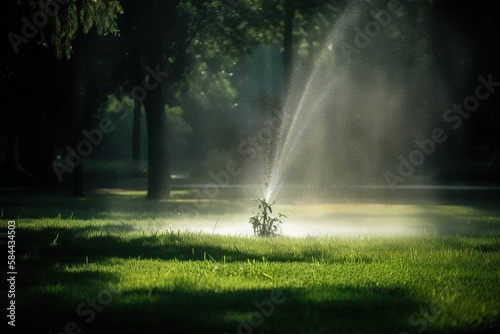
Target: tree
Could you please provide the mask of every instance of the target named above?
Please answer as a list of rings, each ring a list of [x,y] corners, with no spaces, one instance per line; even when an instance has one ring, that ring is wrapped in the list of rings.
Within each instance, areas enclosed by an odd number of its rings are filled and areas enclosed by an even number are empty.
[[[72,82],[61,85],[60,94],[50,96],[49,100],[61,99],[61,108],[73,110],[74,114],[66,119],[72,130],[66,141],[76,150],[80,133],[92,120],[93,111],[110,89],[110,85],[123,86],[124,82],[113,81],[108,77],[103,81],[101,74],[114,71],[102,66],[102,60],[112,53],[107,39],[100,56],[87,50],[103,38],[91,40],[81,37],[94,28],[100,34],[118,35],[119,27],[123,34],[120,49],[124,53],[111,68],[127,68],[131,93],[134,100],[134,133],[132,137],[133,158],[137,159],[139,155],[138,134],[141,104],[145,107],[148,141],[148,198],[157,200],[169,196],[169,171],[170,165],[167,141],[169,131],[164,110],[165,103],[173,99],[187,78],[189,70],[204,66],[216,77],[231,67],[235,59],[249,52],[258,44],[283,40],[283,31],[287,31],[283,54],[287,68],[284,72],[291,73],[291,65],[295,1],[287,0],[263,1],[218,1],[188,0],[167,1],[153,0],[140,2],[131,0],[83,1],[51,2],[59,7],[48,7],[46,3],[34,0],[30,0],[29,15],[33,17],[39,12],[50,18],[46,23],[41,24],[35,41],[29,42],[29,47],[37,43],[52,47],[58,58],[71,59],[65,66],[57,65],[60,73],[64,74],[64,82]],[[106,86],[95,90],[95,82],[109,82]],[[18,39],[17,46],[21,50],[25,47],[24,40]],[[81,172],[81,162],[75,167]]]
[[[169,44],[173,40],[172,35],[175,30],[177,23],[176,9],[180,1],[165,1],[153,0],[140,3],[131,0],[122,2],[127,13],[126,19],[130,34],[128,43],[139,52],[142,63],[134,66],[142,66],[142,70],[146,69],[143,85],[143,90],[135,89],[133,100],[142,102],[145,109],[148,134],[148,187],[147,198],[154,200],[169,197],[169,173],[170,165],[167,141],[167,123],[164,108],[165,104],[162,86],[167,76],[167,70],[169,63],[165,58]]]
[[[40,178],[55,178],[52,164],[55,154],[54,147],[57,133],[71,134],[62,140],[74,146],[77,134],[82,128],[81,120],[90,120],[91,109],[95,107],[95,103],[79,104],[84,93],[81,88],[86,87],[85,92],[91,101],[97,100],[93,94],[96,84],[83,84],[89,73],[81,69],[92,69],[92,59],[72,59],[77,38],[88,33],[95,27],[99,35],[117,35],[116,17],[122,12],[118,0],[94,1],[90,0],[80,1],[39,1],[31,0],[25,3],[2,2],[2,13],[8,14],[3,22],[5,27],[8,45],[6,52],[2,54],[2,73],[11,73],[9,77],[2,76],[3,83],[10,87],[15,81],[21,82],[11,94],[7,94],[7,104],[12,108],[19,108],[24,114],[21,119],[8,116],[9,126],[19,134],[19,161]],[[81,188],[75,186],[75,193],[80,193]],[[76,166],[81,171],[81,163]],[[77,179],[76,186],[82,183]],[[98,84],[106,80],[99,80]]]

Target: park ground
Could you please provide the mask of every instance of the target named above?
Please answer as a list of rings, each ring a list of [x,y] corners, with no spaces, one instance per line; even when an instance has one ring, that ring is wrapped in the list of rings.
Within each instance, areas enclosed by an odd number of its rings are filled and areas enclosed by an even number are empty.
[[[193,200],[189,191],[175,191],[169,201],[148,202],[141,191],[100,189],[89,192],[85,198],[74,198],[61,191],[5,191],[0,194],[0,210],[3,233],[9,220],[15,220],[16,290],[16,333],[267,333],[496,333],[500,325],[500,206],[492,194],[463,197],[456,193],[440,200],[372,201],[355,202],[346,200],[315,202],[289,200],[276,204],[276,210],[288,214],[282,227],[283,236],[272,238],[255,238],[248,222],[250,201],[237,198],[205,201]],[[7,252],[7,238],[3,234],[2,247]],[[3,297],[3,305],[7,305],[7,297]]]

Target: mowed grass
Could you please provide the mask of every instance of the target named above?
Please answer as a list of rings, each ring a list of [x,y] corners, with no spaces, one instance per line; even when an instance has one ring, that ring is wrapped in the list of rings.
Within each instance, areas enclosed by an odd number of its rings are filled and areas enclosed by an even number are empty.
[[[500,325],[500,218],[495,208],[478,210],[473,220],[478,222],[478,230],[463,235],[435,234],[404,236],[347,236],[292,238],[286,236],[268,239],[205,234],[163,229],[152,230],[147,227],[160,225],[162,221],[175,219],[177,201],[160,204],[140,203],[134,209],[143,208],[133,218],[128,197],[93,195],[84,200],[45,196],[32,203],[14,204],[12,195],[4,201],[2,224],[8,219],[16,219],[16,254],[17,258],[16,307],[18,332],[47,333],[160,333],[456,333],[497,333]],[[474,208],[454,209],[437,205],[428,213],[448,221],[457,215],[470,215]],[[105,218],[103,199],[113,203],[114,216]],[[209,214],[229,211],[211,206],[205,208]],[[419,218],[423,208],[417,207],[412,211]],[[62,214],[48,215],[58,209],[58,198]],[[147,210],[151,210],[153,218],[149,220]]]

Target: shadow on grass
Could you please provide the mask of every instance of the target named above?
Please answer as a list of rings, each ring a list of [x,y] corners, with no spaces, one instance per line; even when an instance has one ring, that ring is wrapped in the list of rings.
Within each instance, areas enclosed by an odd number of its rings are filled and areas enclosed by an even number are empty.
[[[241,290],[223,293],[214,291],[192,291],[181,287],[174,289],[138,289],[110,294],[111,298],[103,299],[104,303],[99,303],[99,294],[103,294],[103,285],[107,292],[114,277],[102,277],[96,280],[90,274],[88,280],[73,273],[60,273],[62,283],[51,282],[67,293],[55,294],[51,292],[37,293],[35,301],[27,296],[25,304],[19,297],[18,320],[17,328],[22,332],[45,333],[61,333],[69,322],[74,322],[82,332],[94,333],[277,333],[392,333],[408,327],[408,315],[417,310],[419,304],[400,289],[371,287],[363,288],[331,286],[325,286],[316,291],[307,291],[300,289],[285,289],[280,291],[279,303],[270,302],[272,294],[279,292],[268,289]],[[94,299],[95,305],[93,315],[87,298]],[[88,291],[88,296],[70,292],[72,291]],[[266,305],[259,309],[255,304]]]
[[[322,259],[322,250],[311,249],[303,253],[285,253],[281,252],[261,253],[257,247],[250,252],[241,250],[237,237],[227,237],[224,247],[214,246],[220,242],[211,243],[211,236],[207,236],[199,241],[195,234],[187,234],[170,231],[157,232],[137,230],[132,224],[123,222],[112,224],[95,225],[72,227],[69,220],[64,227],[37,227],[23,228],[21,224],[17,229],[16,234],[17,242],[16,249],[19,256],[25,256],[29,259],[45,260],[49,261],[54,258],[69,264],[75,261],[82,263],[88,257],[93,259],[100,258],[121,258],[126,259],[133,258],[171,260],[171,259],[201,261],[210,258],[217,261],[223,261],[224,256],[229,261],[262,260],[263,255],[270,261],[289,262],[310,262],[312,257]],[[472,245],[475,250],[483,252],[497,252],[500,248],[500,243],[491,238],[500,235],[500,224],[498,219],[482,218],[475,218],[472,223],[468,217],[453,219],[444,215],[432,214],[429,219],[433,221],[432,226],[438,235],[451,236],[478,236],[487,237],[490,241]],[[466,246],[461,239],[446,238],[446,245],[462,249]],[[359,262],[371,263],[373,259],[359,255]],[[345,259],[339,258],[338,262],[342,263]],[[214,240],[218,240],[219,236],[213,236]]]
[[[118,225],[110,225],[81,227],[30,229],[17,228],[17,248],[18,256],[37,261],[50,263],[56,258],[58,263],[66,265],[85,263],[87,259],[95,260],[114,258],[130,259],[132,258],[188,261],[203,261],[207,260],[221,262],[225,261],[230,262],[253,260],[260,262],[265,255],[266,261],[277,262],[311,262],[313,258],[317,260],[323,258],[322,249],[308,249],[307,251],[294,253],[272,252],[268,250],[264,253],[257,247],[253,248],[251,252],[240,250],[237,237],[227,237],[227,240],[233,240],[222,247],[216,246],[217,242],[211,242],[210,235],[199,241],[195,234],[188,234],[176,232],[168,232],[157,235],[151,232],[146,232],[129,235],[128,232],[137,230],[126,224]],[[356,259],[357,262],[370,263],[376,261],[368,256],[359,255]],[[338,263],[353,262],[352,258],[339,257],[328,261]],[[260,240],[272,242],[272,239]]]
[[[402,332],[415,333],[422,327],[409,320],[426,302],[413,299],[404,289],[393,287],[383,287],[323,286],[311,291],[297,288],[281,290],[263,289],[240,290],[228,292],[206,291],[193,291],[185,287],[166,289],[136,289],[118,292],[112,290],[116,277],[79,276],[75,273],[59,273],[63,274],[62,283],[51,282],[54,286],[58,286],[67,293],[38,293],[35,297],[19,298],[17,329],[24,333],[64,333],[68,323],[72,322],[73,330],[81,329],[83,333],[228,333],[398,333]],[[439,328],[429,320],[425,333],[495,333],[497,328],[494,323],[486,327],[470,329],[457,327],[451,328]],[[273,294],[277,294],[280,303],[272,302]],[[103,299],[104,291],[109,294]],[[89,305],[89,298],[95,303]]]

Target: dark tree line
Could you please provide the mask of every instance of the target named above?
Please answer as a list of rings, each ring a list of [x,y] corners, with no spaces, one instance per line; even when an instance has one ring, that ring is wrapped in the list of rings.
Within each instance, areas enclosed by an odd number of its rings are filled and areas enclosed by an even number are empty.
[[[85,156],[94,149],[83,142],[92,142],[90,137],[81,134],[99,125],[92,117],[106,95],[122,87],[130,91],[134,99],[133,116],[132,160],[137,160],[139,156],[140,109],[144,107],[146,117],[148,144],[148,198],[157,199],[169,196],[169,157],[167,145],[167,125],[164,106],[172,87],[182,82],[185,71],[193,60],[188,50],[196,37],[218,45],[219,50],[235,56],[248,52],[252,46],[264,40],[258,36],[257,29],[279,30],[279,26],[267,26],[269,19],[260,20],[252,2],[188,1],[119,1],[108,0],[102,8],[93,8],[92,12],[97,18],[88,17],[87,11],[93,7],[91,2],[58,1],[56,8],[34,1],[24,4],[3,1],[3,35],[10,37],[3,40],[2,79],[5,110],[2,114],[2,133],[8,134],[9,148],[6,161],[3,165],[3,175],[14,174],[18,176],[13,182],[31,180],[34,176],[49,183],[59,180],[70,172],[74,173],[74,195],[82,195],[82,169]],[[291,12],[287,8],[287,49],[291,46]],[[57,146],[63,147],[61,161],[54,163]],[[243,31],[235,27],[242,19],[251,23]],[[100,142],[99,134],[95,136],[94,142]],[[108,36],[119,31],[121,36]],[[44,14],[46,22],[39,23]],[[292,58],[287,50],[286,58]],[[96,27],[100,34],[92,31]],[[290,8],[290,0],[285,4]]]
[[[168,148],[168,128],[164,105],[175,100],[177,95],[189,90],[189,81],[201,60],[213,71],[220,71],[231,66],[232,60],[247,54],[258,44],[282,43],[284,91],[278,100],[286,96],[294,67],[312,62],[317,51],[316,45],[327,37],[330,29],[347,2],[319,0],[312,1],[292,0],[259,1],[231,0],[226,1],[188,0],[164,1],[158,0],[56,1],[58,8],[33,0],[28,2],[2,1],[0,9],[2,20],[2,53],[0,66],[2,109],[0,116],[0,135],[8,138],[0,178],[3,184],[30,184],[34,182],[53,184],[73,174],[75,196],[83,193],[82,174],[86,153],[91,152],[103,139],[94,129],[104,132],[119,124],[102,124],[95,112],[109,94],[129,94],[135,101],[129,117],[133,118],[133,135],[130,139],[131,159],[137,161],[140,156],[140,110],[144,107],[147,130],[148,154],[148,198],[157,199],[169,197],[171,160]],[[470,73],[485,71],[498,75],[498,28],[493,3],[487,1],[481,2],[472,9],[451,1],[442,0],[406,3],[408,17],[415,20],[416,26],[420,17],[428,18],[434,25],[433,44],[445,43],[448,37],[446,28],[461,32],[470,43],[462,56],[471,58]],[[498,95],[487,101],[483,113],[487,114],[472,127],[472,139],[490,143],[493,151],[499,151],[498,116],[492,111],[498,104]],[[443,75],[453,80],[452,48],[437,48],[436,58],[440,59]],[[203,132],[203,122],[196,124],[196,111],[187,116],[196,132]],[[299,47],[307,51],[308,57],[296,58]],[[41,20],[40,11],[48,16],[46,24],[39,24]],[[89,142],[94,146],[88,147],[81,142]],[[464,88],[458,82],[457,91]],[[481,133],[483,127],[490,129]]]

